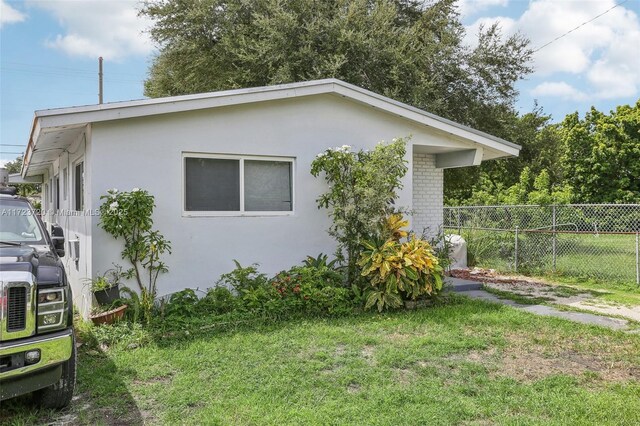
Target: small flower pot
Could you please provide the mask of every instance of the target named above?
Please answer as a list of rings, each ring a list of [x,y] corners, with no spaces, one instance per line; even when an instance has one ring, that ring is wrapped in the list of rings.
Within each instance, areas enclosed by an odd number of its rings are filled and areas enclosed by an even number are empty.
[[[94,297],[95,295],[96,300],[100,306],[109,306],[113,304],[116,300],[120,298],[119,285],[115,285],[106,289],[94,292]]]
[[[89,316],[90,318],[95,325],[107,324],[111,324],[122,319],[126,310],[128,307],[126,304],[115,309],[105,312]]]

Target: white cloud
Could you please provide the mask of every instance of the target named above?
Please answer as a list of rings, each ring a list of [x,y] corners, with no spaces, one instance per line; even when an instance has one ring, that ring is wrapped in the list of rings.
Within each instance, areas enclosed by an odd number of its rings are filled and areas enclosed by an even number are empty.
[[[529,4],[528,9],[517,19],[501,17],[479,19],[467,28],[467,42],[474,43],[479,26],[497,21],[502,24],[505,35],[510,35],[518,30],[531,40],[531,48],[543,48],[534,55],[535,76],[545,78],[557,73],[565,73],[584,80],[589,88],[589,93],[592,98],[612,98],[635,95],[640,87],[640,57],[637,53],[640,45],[640,24],[637,14],[623,6],[619,6],[604,15],[546,46],[542,47],[557,37],[590,20],[615,5],[614,0],[580,1],[532,0]],[[570,96],[567,92],[560,91],[558,96]]]
[[[139,2],[135,0],[68,0],[64,1],[30,1],[29,3],[50,13],[57,19],[64,32],[46,40],[45,45],[51,48],[58,49],[72,56],[82,56],[95,58],[101,56],[108,60],[119,60],[127,56],[148,55],[153,49],[153,45],[147,33],[143,32],[150,26],[150,21],[138,16],[137,7]]]
[[[0,29],[7,24],[22,22],[27,18],[27,15],[14,8],[5,1],[1,0],[0,3]]]
[[[535,97],[557,97],[564,99],[578,101],[582,101],[587,99],[587,95],[565,82],[543,82],[535,87],[530,93]]]

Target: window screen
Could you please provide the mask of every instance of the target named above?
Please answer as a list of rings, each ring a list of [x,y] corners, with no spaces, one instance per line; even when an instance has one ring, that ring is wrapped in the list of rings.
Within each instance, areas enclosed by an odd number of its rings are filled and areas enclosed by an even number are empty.
[[[80,211],[84,209],[84,166],[82,162],[79,162],[75,167],[74,191],[75,203],[75,210]]]
[[[201,158],[185,158],[185,211],[240,211],[240,160]]]
[[[58,176],[57,175],[54,179],[55,183],[55,204],[54,209],[59,211],[60,207],[60,180]]]
[[[276,161],[244,160],[244,205],[245,211],[292,211],[291,168],[291,162]]]

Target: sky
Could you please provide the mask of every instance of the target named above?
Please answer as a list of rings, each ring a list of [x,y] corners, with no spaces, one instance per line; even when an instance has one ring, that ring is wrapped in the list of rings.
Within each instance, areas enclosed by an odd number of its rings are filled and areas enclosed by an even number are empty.
[[[0,0],[0,165],[19,156],[27,144],[35,110],[91,104],[98,102],[98,56],[104,57],[104,102],[110,102],[143,98],[143,82],[156,49],[146,32],[152,23],[137,15],[138,0]],[[465,41],[472,46],[476,43],[479,26],[499,22],[505,36],[519,32],[528,38],[535,51],[533,64],[535,72],[516,85],[520,92],[517,108],[523,114],[531,111],[536,103],[557,122],[567,114],[578,111],[581,117],[593,106],[607,112],[621,104],[634,104],[640,96],[640,0],[459,0],[458,5],[462,21],[467,29]]]

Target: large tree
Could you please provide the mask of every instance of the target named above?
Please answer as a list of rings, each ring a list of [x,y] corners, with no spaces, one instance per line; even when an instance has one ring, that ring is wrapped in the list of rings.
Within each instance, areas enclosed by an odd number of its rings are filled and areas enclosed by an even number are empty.
[[[474,167],[445,170],[445,200],[447,204],[454,205],[479,199],[471,195],[479,191],[490,194],[497,198],[499,194],[514,185],[520,183],[520,178],[525,168],[529,169],[527,175],[531,177],[530,186],[535,178],[545,170],[548,175],[550,185],[555,186],[563,183],[563,171],[562,156],[563,148],[559,126],[551,123],[551,116],[544,113],[541,108],[535,107],[533,111],[521,116],[512,111],[502,115],[502,126],[495,129],[495,134],[505,139],[522,146],[519,157],[502,159],[485,162],[479,167]]]
[[[618,107],[608,115],[592,108],[582,121],[576,113],[567,116],[562,124],[562,136],[564,147],[565,174],[567,182],[574,187],[577,199],[582,202],[594,203],[598,202],[633,203],[640,203],[640,100],[633,106],[626,105]]]
[[[528,65],[531,55],[527,40],[519,34],[504,38],[496,24],[480,30],[478,46],[470,49],[463,41],[465,30],[459,19],[454,0],[429,1],[395,0],[163,0],[145,2],[140,13],[154,21],[150,34],[159,46],[159,54],[154,58],[145,87],[146,96],[157,97],[334,77],[483,130],[500,134],[517,94],[513,84],[532,70]]]

